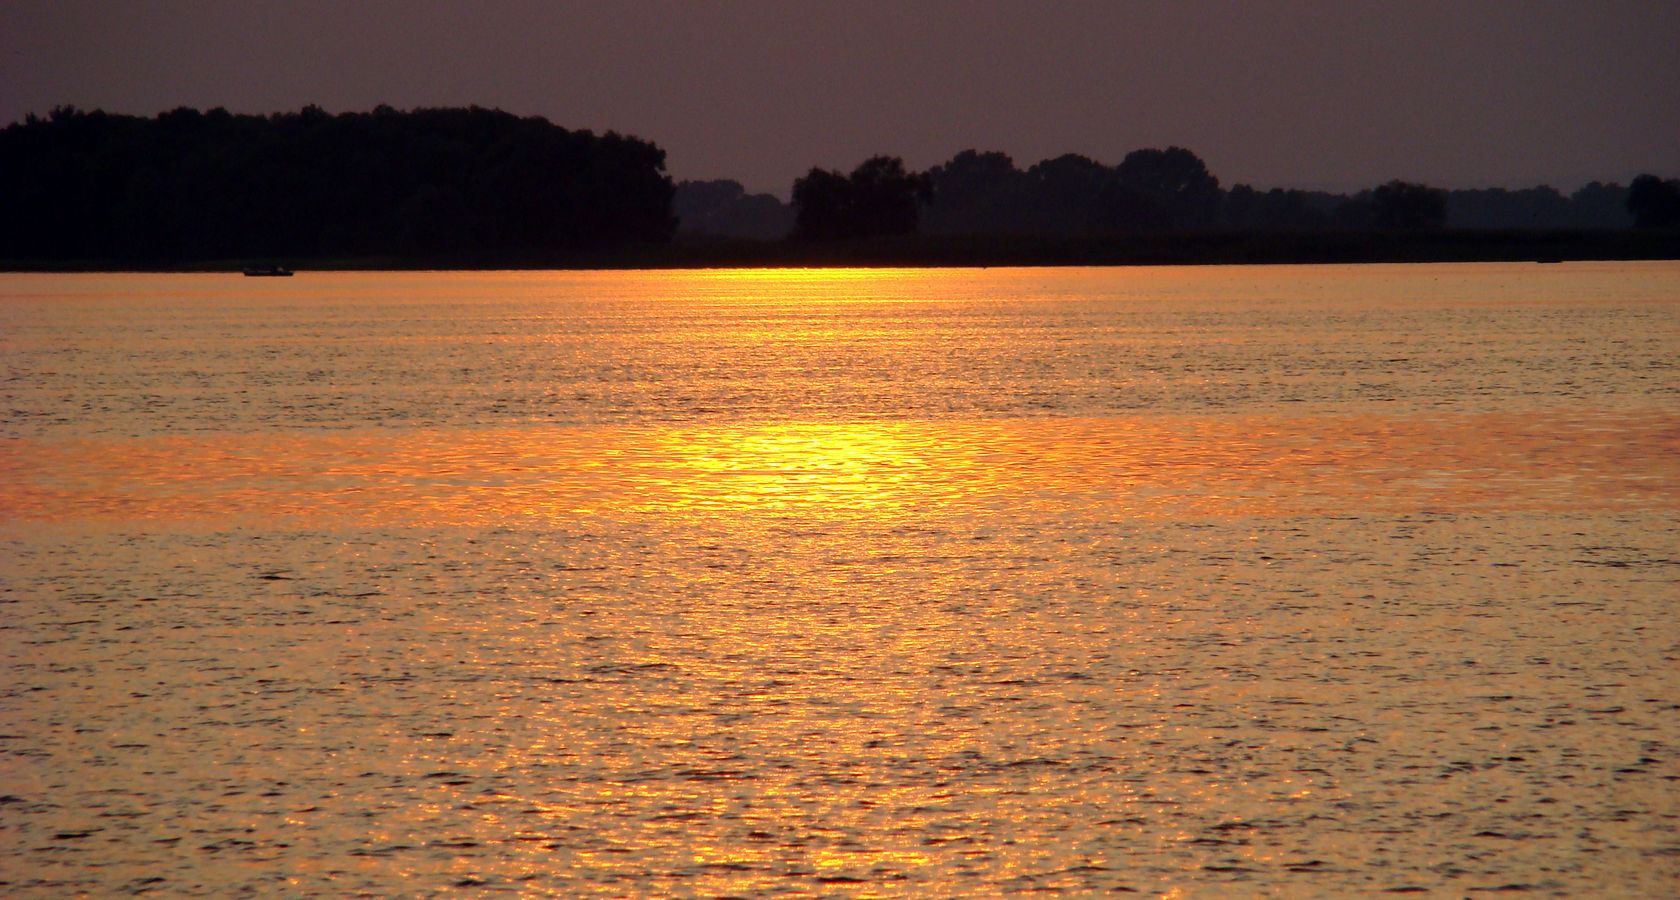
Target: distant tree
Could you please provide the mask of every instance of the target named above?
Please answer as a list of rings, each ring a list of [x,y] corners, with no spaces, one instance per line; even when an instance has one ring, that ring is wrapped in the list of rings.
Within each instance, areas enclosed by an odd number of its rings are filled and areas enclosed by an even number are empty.
[[[1025,175],[1005,153],[964,150],[947,162],[928,170],[930,186],[938,202],[922,210],[922,229],[932,233],[963,234],[999,234],[1018,233],[1028,229],[1030,194]]]
[[[958,153],[946,163],[935,167],[928,173],[942,202],[947,199],[992,193],[1018,179],[1021,174],[1008,154],[997,152],[982,152],[970,149]]]
[[[46,259],[142,259],[156,262],[263,257],[534,255],[670,237],[672,181],[664,174],[664,150],[635,138],[562,129],[544,120],[477,108],[331,114],[313,105],[298,112],[256,116],[179,108],[150,119],[63,108],[0,129],[0,257]]]
[[[1570,223],[1570,201],[1554,188],[1543,185],[1514,191],[1501,188],[1449,191],[1446,195],[1446,225],[1455,228],[1495,229],[1535,229],[1568,227]]]
[[[1158,232],[1172,230],[1176,225],[1173,213],[1163,199],[1125,185],[1117,179],[1111,178],[1104,183],[1095,196],[1095,208],[1090,217],[1090,228],[1100,232]]]
[[[913,233],[918,227],[920,206],[933,200],[931,184],[926,175],[907,172],[901,158],[878,156],[865,161],[852,172],[849,180],[860,233],[874,235],[899,235]]]
[[[814,168],[803,177],[795,181],[792,188],[792,201],[796,209],[795,236],[815,240],[833,240],[856,236],[852,208],[851,185],[845,175],[837,171]]]
[[[1244,230],[1256,227],[1258,218],[1258,208],[1262,194],[1252,186],[1245,183],[1234,184],[1227,192],[1221,218],[1224,224],[1229,228]]]
[[[1423,185],[1395,180],[1375,188],[1370,194],[1373,208],[1373,223],[1377,228],[1398,229],[1424,229],[1439,228],[1444,224],[1446,215],[1446,192]]]
[[[1376,227],[1377,219],[1376,207],[1371,190],[1365,190],[1350,196],[1339,197],[1335,202],[1329,214],[1331,226],[1337,229],[1354,231],[1367,230]]]
[[[787,236],[793,224],[792,208],[770,194],[748,194],[740,183],[730,180],[686,181],[677,184],[673,200],[673,210],[679,219],[678,230],[683,233],[761,239],[773,239]]]
[[[679,217],[679,229],[688,230],[689,220],[711,211],[737,202],[745,196],[745,189],[739,182],[732,180],[719,180],[701,181],[685,180],[677,183],[673,199],[673,212]]]
[[[1032,230],[1047,233],[1078,233],[1104,229],[1102,210],[1103,191],[1113,180],[1112,169],[1086,156],[1070,153],[1039,162],[1027,170],[1026,175],[1032,198],[1029,215]]]
[[[813,168],[793,185],[793,202],[796,207],[795,235],[802,238],[824,240],[909,234],[918,229],[920,206],[932,201],[931,181],[926,174],[907,172],[900,157],[877,156],[864,161],[848,177],[836,171]]]
[[[1321,229],[1329,225],[1329,216],[1314,204],[1314,195],[1304,191],[1273,188],[1263,194],[1247,184],[1239,184],[1232,187],[1225,195],[1222,223],[1227,227],[1242,230],[1300,230]]]
[[[1628,228],[1634,220],[1627,208],[1627,188],[1619,183],[1604,184],[1594,181],[1575,191],[1569,198],[1568,222],[1571,227],[1590,228]]]
[[[1672,228],[1680,225],[1680,180],[1663,180],[1652,174],[1642,174],[1634,179],[1629,186],[1626,202],[1627,210],[1633,215],[1636,228]]]
[[[1144,198],[1164,213],[1170,226],[1182,228],[1208,226],[1216,221],[1222,198],[1218,180],[1208,170],[1204,162],[1191,151],[1175,146],[1164,149],[1141,149],[1130,152],[1114,170],[1114,184],[1121,192]]]
[[[939,204],[925,213],[926,229],[938,233],[1071,235],[1110,232],[1145,232],[1208,226],[1218,223],[1224,196],[1217,180],[1195,154],[1183,148],[1136,150],[1114,168],[1082,154],[1069,153],[1043,160],[1022,172],[1006,154],[965,150],[929,172]]]

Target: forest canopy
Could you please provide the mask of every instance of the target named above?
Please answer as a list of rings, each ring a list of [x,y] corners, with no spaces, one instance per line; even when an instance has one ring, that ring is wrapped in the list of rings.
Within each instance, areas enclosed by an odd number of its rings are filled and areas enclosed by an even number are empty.
[[[778,209],[779,200],[764,194],[749,195],[731,181],[732,192],[718,192],[714,182],[685,182],[676,186],[684,233],[760,238],[779,223],[797,222],[793,231],[798,237],[840,239],[901,234],[909,222],[924,235],[1046,237],[1212,233],[1418,232],[1444,229],[1533,231],[1626,229],[1631,226],[1665,227],[1671,183],[1643,175],[1636,195],[1623,185],[1593,182],[1568,195],[1544,185],[1525,189],[1444,189],[1398,180],[1348,194],[1284,188],[1262,190],[1240,183],[1226,189],[1197,155],[1182,147],[1136,149],[1112,166],[1080,154],[1064,154],[1021,168],[1005,152],[965,150],[922,173],[906,171],[897,157],[875,157],[850,175],[815,168],[794,183],[791,203]],[[855,204],[862,171],[893,163],[888,192],[874,191],[875,203],[898,210],[892,216],[861,212]],[[920,209],[906,209],[912,198]]]
[[[509,257],[668,239],[674,227],[664,150],[635,137],[567,130],[542,119],[475,107],[398,111],[382,106],[369,113],[328,114],[316,107],[266,117],[182,108],[150,118],[63,109],[0,129],[0,258],[175,260],[380,257],[436,258]]]
[[[805,239],[833,239],[905,235],[917,232],[921,207],[932,200],[931,185],[927,176],[908,172],[899,157],[876,156],[862,162],[848,176],[836,171],[814,168],[805,176],[795,181],[792,192],[797,213],[793,235]]]
[[[1112,165],[1072,152],[1020,167],[1005,153],[970,149],[924,171],[909,170],[899,156],[875,155],[848,172],[813,167],[792,185],[791,203],[727,180],[671,182],[663,149],[637,137],[562,128],[546,120],[478,107],[329,113],[314,106],[269,116],[180,108],[149,118],[64,107],[0,128],[0,261],[9,266],[177,266],[257,261],[440,266],[615,264],[706,259],[689,250],[742,239],[763,247],[790,237],[792,249],[770,249],[765,259],[830,252],[818,246],[906,240],[913,235],[1011,250],[1070,240],[1165,246],[1225,236],[1266,235],[1281,257],[1315,255],[1314,247],[1362,234],[1401,244],[1432,232],[1452,233],[1468,249],[1480,233],[1621,232],[1636,227],[1661,240],[1680,225],[1680,182],[1642,174],[1628,186],[1595,182],[1567,195],[1552,188],[1449,190],[1398,180],[1350,194],[1223,184],[1194,152],[1178,146],[1136,149]]]

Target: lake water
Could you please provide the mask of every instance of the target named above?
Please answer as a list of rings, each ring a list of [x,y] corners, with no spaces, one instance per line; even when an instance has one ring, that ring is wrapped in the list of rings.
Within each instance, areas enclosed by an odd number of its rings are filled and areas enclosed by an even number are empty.
[[[1404,892],[1659,896],[1680,882],[1680,263],[1622,264],[550,273],[0,276],[0,894],[343,895],[479,891],[566,896],[952,896],[1120,891],[1177,896]]]

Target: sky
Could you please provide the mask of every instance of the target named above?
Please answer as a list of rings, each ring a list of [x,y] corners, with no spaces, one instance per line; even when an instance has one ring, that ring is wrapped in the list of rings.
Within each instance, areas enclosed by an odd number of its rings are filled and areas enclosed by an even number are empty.
[[[1680,178],[1680,3],[1675,0],[1393,0],[1233,2],[1000,2],[729,0],[698,2],[499,0],[495,2],[331,2],[6,0],[0,3],[0,124],[66,104],[148,116],[180,105],[266,114],[316,104],[332,112],[476,104],[549,119],[565,127],[634,134],[660,144],[677,179],[727,178],[786,197],[792,180],[813,166],[848,170],[868,156],[887,152],[923,169],[968,148],[1006,151],[1021,166],[1072,151],[1112,165],[1138,147],[1184,146],[1200,155],[1223,184],[1352,190],[1399,178],[1450,187],[1554,185],[1568,192],[1591,180],[1626,181],[1642,171]]]

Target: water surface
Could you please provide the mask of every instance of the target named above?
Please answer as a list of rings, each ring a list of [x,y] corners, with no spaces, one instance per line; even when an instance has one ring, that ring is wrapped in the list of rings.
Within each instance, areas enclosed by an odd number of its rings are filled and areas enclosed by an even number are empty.
[[[562,895],[994,896],[1004,892],[1295,893],[1401,892],[1662,895],[1680,879],[1680,589],[1680,264],[524,273],[0,277],[0,714],[0,879],[7,893],[428,893],[471,888]]]

